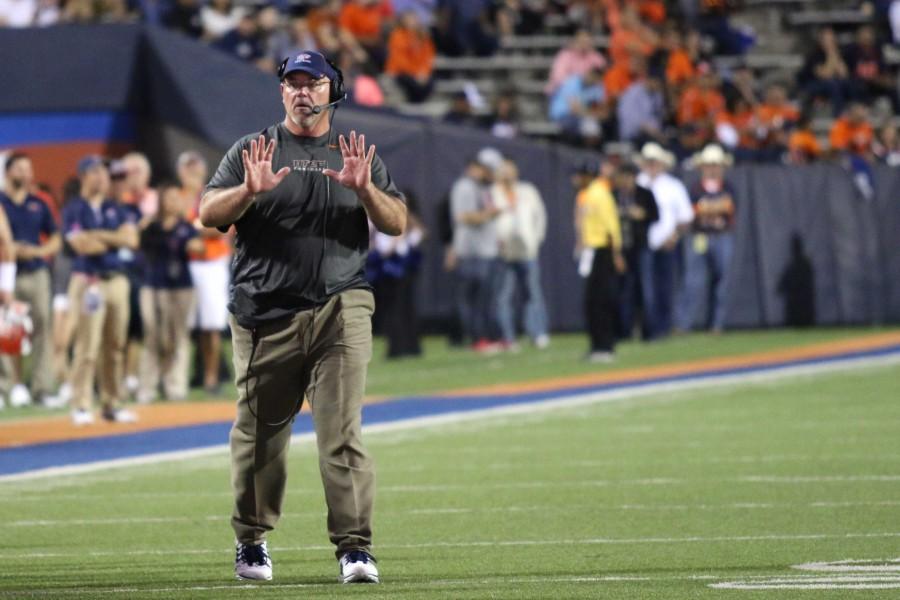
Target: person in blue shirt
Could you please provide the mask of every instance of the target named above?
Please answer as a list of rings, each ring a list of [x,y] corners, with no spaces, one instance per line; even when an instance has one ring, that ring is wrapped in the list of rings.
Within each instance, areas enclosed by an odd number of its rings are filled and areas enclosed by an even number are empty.
[[[16,262],[15,298],[29,306],[33,327],[31,338],[33,349],[31,365],[31,391],[22,382],[22,360],[16,356],[11,366],[7,360],[0,361],[3,379],[11,370],[15,383],[9,395],[10,405],[23,406],[31,403],[32,397],[49,407],[56,407],[54,373],[52,362],[51,283],[47,260],[59,251],[61,244],[57,226],[47,204],[31,192],[34,180],[33,167],[30,158],[26,154],[14,153],[7,158],[5,169],[5,187],[0,196],[0,204],[6,214],[15,244]]]
[[[60,250],[60,237],[48,205],[31,192],[34,181],[34,169],[27,155],[13,152],[6,160],[6,183],[0,197],[0,204],[6,214],[15,244],[16,260],[16,282],[15,299],[28,304],[33,327],[31,339],[34,350],[34,357],[31,364],[31,392],[22,382],[22,361],[20,356],[11,363],[7,360],[0,361],[0,375],[4,380],[11,373],[15,383],[8,396],[11,406],[24,406],[31,403],[32,397],[49,407],[55,407],[52,355],[52,333],[50,314],[50,270],[46,261]]]
[[[593,68],[582,75],[572,75],[562,83],[550,100],[549,109],[549,116],[551,120],[560,124],[566,135],[582,138],[598,138],[602,134],[600,121],[605,108],[604,104],[606,96],[602,80],[602,71],[597,68]]]
[[[134,422],[136,414],[119,407],[124,369],[124,354],[129,316],[129,284],[120,255],[121,250],[135,250],[138,245],[137,227],[127,221],[119,204],[109,198],[110,176],[107,166],[99,156],[90,155],[79,161],[80,196],[73,198],[66,204],[63,214],[63,228],[65,239],[75,254],[68,292],[74,326],[74,353],[70,378],[72,391],[73,423],[86,426],[95,420],[91,409],[95,376],[99,367],[102,418],[114,422]]]
[[[138,403],[149,403],[156,399],[160,381],[167,400],[183,400],[187,397],[190,348],[188,321],[195,308],[196,299],[188,263],[188,253],[203,253],[203,243],[193,225],[184,218],[183,203],[180,189],[175,183],[161,185],[159,192],[160,206],[158,216],[141,231],[140,245],[145,261],[144,280],[140,290],[140,308],[144,332],[144,348],[140,365],[140,385],[138,396]]]

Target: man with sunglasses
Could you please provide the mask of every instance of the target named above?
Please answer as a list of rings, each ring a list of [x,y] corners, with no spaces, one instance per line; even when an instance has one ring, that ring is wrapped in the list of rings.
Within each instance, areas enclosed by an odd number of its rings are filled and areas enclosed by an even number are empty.
[[[201,200],[200,217],[203,226],[236,229],[229,310],[234,350],[234,365],[239,396],[237,417],[231,432],[232,480],[235,502],[232,521],[237,540],[235,574],[242,579],[271,579],[273,571],[265,540],[280,516],[287,475],[287,455],[293,420],[305,397],[311,408],[328,513],[327,526],[339,563],[341,582],[379,582],[378,571],[371,553],[371,517],[375,488],[373,463],[361,440],[361,405],[372,346],[371,319],[375,303],[363,274],[368,245],[368,221],[385,234],[399,235],[406,227],[406,203],[372,145],[367,148],[364,135],[332,136],[330,108],[344,100],[342,73],[318,52],[303,52],[286,59],[279,70],[285,120],[240,140],[225,155]]]

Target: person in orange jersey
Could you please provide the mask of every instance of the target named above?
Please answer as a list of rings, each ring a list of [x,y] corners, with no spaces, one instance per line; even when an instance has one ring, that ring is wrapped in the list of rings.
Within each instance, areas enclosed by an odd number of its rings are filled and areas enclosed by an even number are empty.
[[[401,15],[399,24],[389,36],[385,72],[394,78],[398,85],[403,89],[408,101],[419,104],[428,98],[432,90],[435,47],[430,35],[414,12],[410,11]]]

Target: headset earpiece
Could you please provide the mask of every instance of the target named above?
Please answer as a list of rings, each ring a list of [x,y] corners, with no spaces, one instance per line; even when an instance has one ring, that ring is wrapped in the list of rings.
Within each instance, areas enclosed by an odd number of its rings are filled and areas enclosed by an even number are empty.
[[[343,99],[345,94],[344,87],[344,79],[342,71],[336,65],[332,60],[326,58],[327,64],[334,70],[336,77],[330,82],[329,91],[329,103]]]
[[[289,59],[289,58],[285,58],[280,64],[278,68],[277,75],[280,81],[281,79],[282,81]]]

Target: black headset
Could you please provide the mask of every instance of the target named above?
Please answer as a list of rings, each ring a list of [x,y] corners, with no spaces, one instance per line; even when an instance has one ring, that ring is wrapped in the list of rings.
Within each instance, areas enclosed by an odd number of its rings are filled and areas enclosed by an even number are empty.
[[[333,103],[344,99],[345,95],[344,82],[344,77],[340,68],[331,60],[325,57],[325,61],[332,69],[337,77],[332,78],[329,85],[329,97],[328,102]],[[278,69],[277,73],[279,80],[283,80],[284,76],[290,57],[283,60]]]

